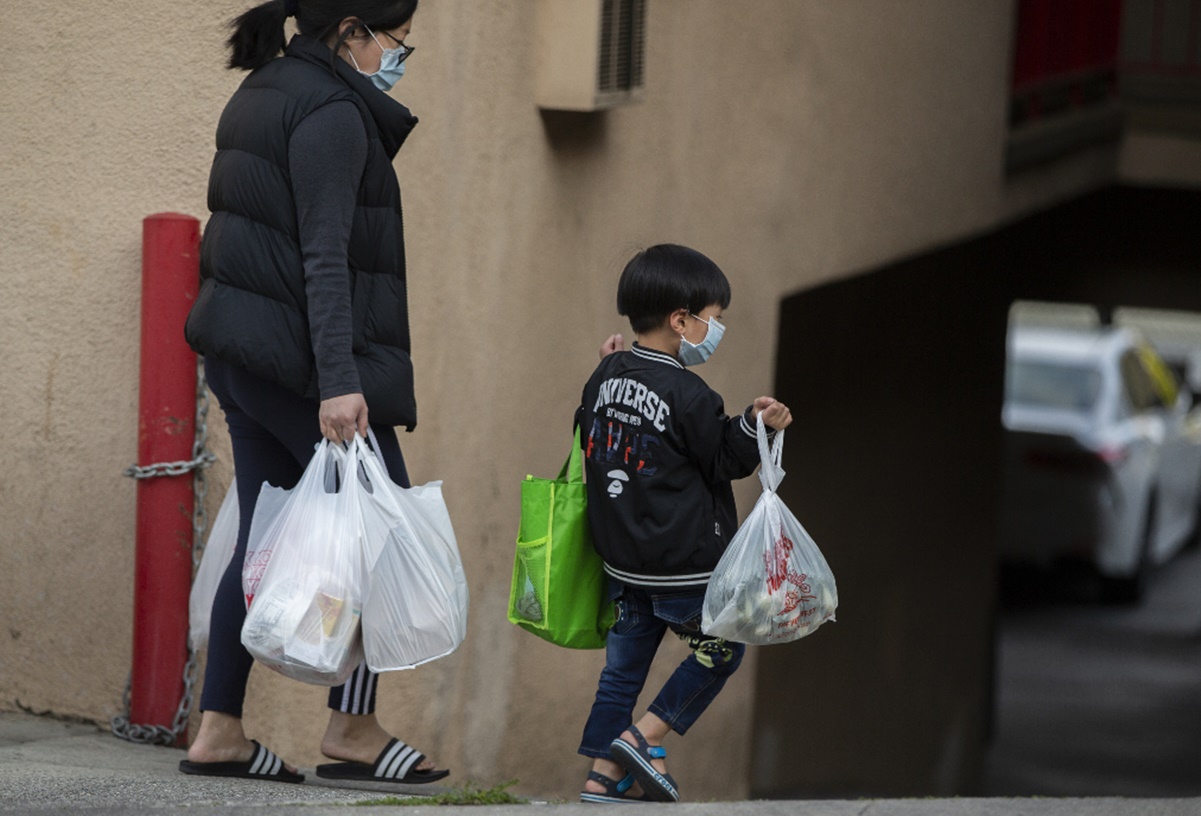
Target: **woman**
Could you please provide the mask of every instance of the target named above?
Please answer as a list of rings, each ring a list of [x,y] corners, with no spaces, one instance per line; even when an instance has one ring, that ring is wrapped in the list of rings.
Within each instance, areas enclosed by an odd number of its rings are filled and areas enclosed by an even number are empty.
[[[233,447],[241,521],[237,549],[214,600],[199,730],[180,769],[187,773],[301,782],[303,777],[245,734],[240,717],[252,659],[239,640],[246,609],[239,576],[260,484],[294,487],[322,437],[339,442],[367,432],[369,416],[390,474],[400,485],[409,485],[394,425],[414,426],[416,419],[409,348],[402,213],[392,160],[417,119],[386,93],[401,76],[412,49],[404,44],[418,0],[268,0],[232,22],[230,67],[252,71],[222,112],[209,185],[210,218],[201,247],[202,287],[184,330],[191,346],[204,356],[207,381],[225,413]],[[361,664],[346,685],[330,690],[330,719],[320,750],[336,762],[317,766],[320,777],[430,782],[449,774],[383,730],[375,715],[375,675]],[[299,33],[285,47],[283,30],[287,17],[294,17]]]

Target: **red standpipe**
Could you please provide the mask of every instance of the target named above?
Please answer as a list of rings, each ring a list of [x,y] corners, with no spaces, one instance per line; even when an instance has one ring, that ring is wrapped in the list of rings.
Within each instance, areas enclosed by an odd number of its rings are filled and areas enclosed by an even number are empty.
[[[193,480],[191,472],[177,476],[158,476],[138,480],[132,668],[129,721],[134,724],[172,727],[183,692],[183,674],[187,658],[188,604],[192,574]],[[143,278],[141,316],[138,458],[139,466],[193,459],[197,392],[196,357],[184,340],[183,327],[188,312],[198,293],[199,219],[182,214],[160,213],[143,219]]]

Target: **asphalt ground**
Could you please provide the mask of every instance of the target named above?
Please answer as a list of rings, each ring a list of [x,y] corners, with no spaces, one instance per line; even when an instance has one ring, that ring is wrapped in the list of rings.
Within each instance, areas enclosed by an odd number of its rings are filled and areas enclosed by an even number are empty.
[[[1074,585],[1050,576],[1030,579],[1021,595],[1011,593],[1001,615],[996,729],[983,792],[991,796],[1058,796],[1201,797],[1201,595],[1201,548],[1190,549],[1153,572],[1142,604],[1102,604],[1087,596],[1087,581]]]
[[[194,816],[278,813],[308,816],[346,816],[348,805],[368,805],[386,796],[417,796],[410,805],[377,805],[367,812],[399,812],[410,816],[437,811],[438,816],[545,816],[549,809],[562,816],[596,812],[604,806],[531,800],[521,804],[467,806],[422,804],[422,796],[451,790],[432,785],[408,786],[359,784],[354,787],[334,787],[316,783],[312,774],[304,785],[188,776],[177,771],[183,750],[129,743],[96,726],[58,721],[19,713],[0,713],[0,813],[113,815],[185,813]],[[679,814],[737,816],[1042,816],[1201,816],[1201,798],[1156,799],[1098,798],[1002,798],[815,800],[680,803],[636,806],[642,808],[671,809]]]

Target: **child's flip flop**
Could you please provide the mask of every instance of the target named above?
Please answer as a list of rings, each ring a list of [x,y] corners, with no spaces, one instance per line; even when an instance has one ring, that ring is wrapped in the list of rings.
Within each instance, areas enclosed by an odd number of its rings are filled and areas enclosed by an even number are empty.
[[[637,746],[632,745],[619,737],[611,743],[610,750],[611,756],[640,783],[648,800],[662,802],[679,801],[679,793],[674,779],[668,774],[657,771],[651,763],[651,759],[664,759],[667,752],[660,746],[650,746],[639,730],[632,725],[627,729],[638,742]]]

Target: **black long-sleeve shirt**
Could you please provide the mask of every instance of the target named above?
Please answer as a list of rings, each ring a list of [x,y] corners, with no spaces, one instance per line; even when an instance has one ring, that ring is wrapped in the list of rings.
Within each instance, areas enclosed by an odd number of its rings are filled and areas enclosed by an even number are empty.
[[[352,354],[352,316],[350,282],[347,254],[357,193],[367,159],[368,147],[366,131],[357,107],[351,102],[332,102],[305,118],[292,134],[288,147],[289,165],[303,260],[310,333],[321,399],[362,392],[358,370]]]

